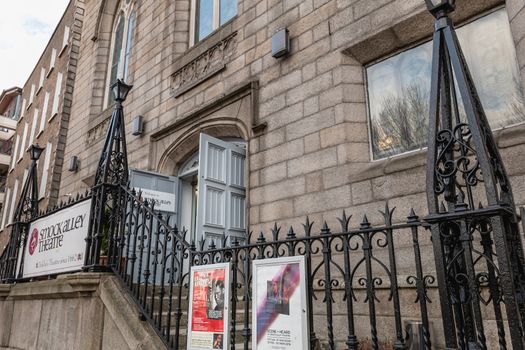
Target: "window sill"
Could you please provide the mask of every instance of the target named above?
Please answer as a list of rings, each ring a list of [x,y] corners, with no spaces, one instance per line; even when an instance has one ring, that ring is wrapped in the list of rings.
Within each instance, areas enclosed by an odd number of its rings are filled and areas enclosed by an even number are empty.
[[[355,173],[349,175],[349,183],[357,182],[381,176],[387,176],[393,173],[400,172],[415,168],[426,166],[427,150],[427,146],[420,149],[393,156],[386,158],[371,161],[367,163],[356,164]],[[513,125],[499,129],[493,130],[494,139],[500,149],[504,149],[525,143],[525,122]]]
[[[39,87],[38,88],[36,92],[36,95],[37,97],[43,88],[43,85]]]
[[[58,112],[54,112],[54,114],[53,112],[51,116],[48,120],[48,123],[52,123],[51,122],[58,114]]]
[[[225,27],[232,26],[232,23],[236,20],[238,15],[237,14],[234,16],[226,22],[218,27],[203,38],[195,42],[190,44],[187,52],[192,50],[193,48],[198,46],[210,39],[212,37],[216,36],[217,33],[222,31]]]
[[[26,107],[26,111],[28,111],[31,107],[33,104],[33,102],[30,102],[28,106]]]
[[[44,133],[44,130],[40,130],[36,136],[36,140],[37,139]]]
[[[46,78],[49,78],[51,74],[54,70],[54,66],[52,66],[51,68],[50,66],[48,73],[46,74]]]
[[[61,58],[64,53],[69,45],[67,44],[65,45],[64,45],[58,55],[59,58]]]

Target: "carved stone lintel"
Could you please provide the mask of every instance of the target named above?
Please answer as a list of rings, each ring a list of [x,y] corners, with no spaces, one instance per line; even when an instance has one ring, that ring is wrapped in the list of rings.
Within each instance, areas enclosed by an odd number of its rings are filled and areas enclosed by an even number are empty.
[[[235,51],[237,43],[237,33],[235,32],[218,42],[196,58],[172,74],[171,81],[171,93],[173,97],[177,97],[214,75],[223,70]]]
[[[86,144],[87,146],[91,146],[96,143],[102,139],[103,139],[106,134],[109,122],[110,122],[111,116],[109,116],[104,119],[98,124],[91,128],[87,133]]]

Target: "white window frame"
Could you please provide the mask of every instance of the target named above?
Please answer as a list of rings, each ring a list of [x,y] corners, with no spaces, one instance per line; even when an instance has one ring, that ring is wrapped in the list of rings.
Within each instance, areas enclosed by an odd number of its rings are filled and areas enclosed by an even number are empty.
[[[29,141],[26,150],[30,148],[33,143],[36,131],[36,127],[39,120],[38,115],[39,117],[39,109],[37,108],[35,108],[34,112],[33,119],[31,127],[31,132],[29,137]]]
[[[46,120],[50,94],[46,91],[43,104],[40,121],[40,125],[39,130],[37,137],[41,135],[45,128]]]
[[[32,83],[31,88],[29,99],[29,103],[27,107],[28,110],[31,106],[33,102],[35,93],[35,85],[33,84]]]
[[[9,205],[11,205],[11,200],[12,198],[10,197],[11,193],[11,189],[12,188],[8,187],[6,192],[5,199],[2,216],[2,220],[1,229],[5,228],[7,216]]]
[[[59,106],[59,102],[61,91],[63,74],[62,73],[58,73],[56,83],[52,108],[51,115],[51,119],[58,114]]]
[[[70,29],[69,25],[64,27],[63,41],[61,50],[59,54],[59,57],[61,57],[65,51],[69,43]]]
[[[39,200],[45,197],[46,190],[51,157],[52,145],[51,141],[46,144],[45,155],[41,179],[39,191]]]
[[[190,44],[189,42],[190,47],[193,46],[206,37],[199,39],[198,40],[197,35],[198,28],[197,27],[198,22],[197,19],[198,12],[197,11],[197,2],[202,0],[191,0],[190,19]],[[220,21],[220,2],[223,0],[213,0],[213,19],[212,30],[208,36],[216,30],[221,26]],[[238,7],[238,1],[237,4]]]
[[[106,82],[103,107],[108,107],[109,102],[110,86],[115,82],[111,80],[111,76],[114,57],[114,50],[116,42],[116,32],[119,24],[119,20],[122,16],[124,23],[122,38],[122,46],[120,52],[120,56],[118,60],[118,65],[117,78],[127,82],[129,70],[129,59],[134,43],[134,33],[136,29],[137,21],[137,16],[135,8],[135,1],[121,1],[119,9],[116,13],[113,25],[112,35],[107,67]],[[130,21],[132,16],[134,16],[133,25],[130,31],[129,27]]]
[[[20,149],[18,162],[20,162],[23,158],[25,151],[25,147],[27,136],[28,131],[28,127],[29,123],[26,121],[25,123],[23,132],[22,137],[21,145]]]
[[[46,71],[44,67],[41,67],[40,79],[39,80],[39,85],[36,93],[38,94],[41,90],[43,87],[44,82],[46,73]]]
[[[14,210],[16,205],[17,205],[17,195],[19,183],[19,180],[17,179],[16,178],[15,182],[11,199],[12,198],[9,210],[8,224],[11,224],[13,221]]]
[[[52,50],[50,62],[50,67],[46,77],[49,77],[54,69],[55,67],[56,59],[57,55],[57,51],[54,47]]]
[[[22,103],[20,115],[18,122],[19,124],[20,122],[23,118],[25,114],[27,101],[25,98],[22,101]]]
[[[10,170],[12,170],[14,169],[17,158],[17,154],[20,141],[20,137],[17,133],[15,141],[15,145],[13,151],[11,162]]]
[[[26,169],[24,169],[22,184],[22,186],[24,185],[27,179],[29,170],[27,167]]]

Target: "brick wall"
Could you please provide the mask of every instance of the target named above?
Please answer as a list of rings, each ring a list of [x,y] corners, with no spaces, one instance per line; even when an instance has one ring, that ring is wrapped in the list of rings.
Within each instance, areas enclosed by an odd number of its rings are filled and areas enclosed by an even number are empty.
[[[13,142],[19,137],[18,148],[12,150],[16,158],[13,165],[8,174],[7,186],[10,190],[10,197],[6,198],[5,213],[4,227],[10,222],[10,217],[19,198],[22,190],[25,170],[29,168],[31,163],[27,150],[35,121],[33,143],[42,147],[51,148],[44,195],[39,202],[39,209],[44,210],[55,205],[60,201],[69,199],[67,195],[59,197],[60,178],[64,161],[64,153],[75,79],[80,39],[82,32],[82,27],[84,0],[73,0],[69,4],[39,60],[23,87],[22,99],[26,101],[22,108]],[[41,180],[44,172],[46,150],[44,150],[38,164],[38,185],[40,190],[42,184]],[[0,248],[6,243],[8,229],[4,228],[4,232],[0,236]],[[57,112],[53,113],[54,100],[57,87],[60,91],[57,97]],[[22,149],[22,139],[26,123],[28,123],[24,149]],[[18,181],[16,197],[13,198],[15,182]],[[58,75],[62,75],[61,85],[57,85]],[[35,86],[33,98],[30,105],[32,86]],[[66,43],[64,40],[65,30],[69,32]],[[55,56],[55,62],[52,66],[52,56]],[[37,119],[34,118],[36,109],[38,110]],[[41,81],[42,70],[45,73]],[[45,119],[41,117],[45,112]],[[46,94],[48,96],[46,107]]]

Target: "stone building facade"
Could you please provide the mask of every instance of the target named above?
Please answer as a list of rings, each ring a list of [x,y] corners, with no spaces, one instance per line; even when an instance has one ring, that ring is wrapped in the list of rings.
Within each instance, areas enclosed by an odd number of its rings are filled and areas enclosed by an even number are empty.
[[[246,141],[246,224],[250,231],[266,230],[276,221],[288,225],[299,225],[306,215],[317,222],[336,222],[335,216],[344,208],[358,217],[365,212],[375,211],[387,201],[397,208],[395,220],[404,220],[411,205],[420,213],[425,213],[425,150],[421,147],[412,151],[380,158],[375,156],[370,123],[370,92],[367,82],[370,67],[399,53],[430,40],[434,22],[421,0],[285,0],[236,0],[236,15],[214,29],[200,41],[195,36],[199,15],[195,0],[129,1],[106,0],[87,3],[65,159],[77,155],[81,164],[77,173],[62,169],[61,196],[88,188],[92,182],[111,111],[107,97],[117,18],[125,6],[132,6],[136,17],[130,34],[132,47],[127,64],[126,82],[134,86],[125,103],[129,166],[172,176],[180,175],[181,169],[199,147],[199,133],[203,132],[216,138]],[[499,10],[504,17],[516,54],[519,79],[516,83],[522,85],[525,61],[523,37],[525,33],[523,3],[519,0],[486,0],[473,2],[458,0],[453,18],[459,26]],[[523,125],[499,127],[495,132],[514,185],[518,204],[525,204],[523,163],[510,161],[523,151]],[[278,28],[288,28],[291,39],[291,51],[286,57],[275,59],[271,54],[271,37]],[[143,134],[137,136],[131,135],[132,122],[138,115],[145,121]]]
[[[64,153],[68,128],[81,34],[84,10],[83,1],[71,1],[65,11],[44,51],[22,89],[20,113],[16,130],[12,137],[13,151],[6,184],[6,200],[1,219],[0,247],[4,247],[8,239],[9,226],[12,222],[13,215],[28,172],[31,161],[27,149],[34,143],[44,148],[38,165],[39,207],[40,211],[56,205],[58,201],[68,199],[59,197],[60,180],[64,161]]]
[[[176,222],[196,232],[243,234],[248,231],[269,233],[275,222],[298,229],[307,216],[318,225],[325,220],[334,228],[343,209],[358,221],[365,212],[373,225],[383,219],[374,214],[387,203],[395,208],[394,222],[404,222],[412,206],[422,217],[426,214],[425,179],[425,91],[420,90],[429,77],[428,43],[433,31],[433,19],[422,0],[216,0],[206,3],[200,0],[126,0],[78,1],[72,1],[65,14],[71,13],[71,43],[65,55],[56,58],[64,66],[64,94],[60,94],[61,122],[45,128],[42,137],[53,146],[48,184],[50,204],[91,187],[112,110],[109,86],[117,77],[134,86],[124,104],[129,165],[157,181],[163,176],[174,184]],[[525,205],[525,163],[519,159],[525,150],[522,87],[525,83],[525,2],[521,0],[458,0],[453,19],[463,33],[475,76],[479,70],[479,89],[494,122],[494,132],[513,185],[517,205]],[[50,48],[61,45],[64,17],[40,62],[23,89],[24,106],[17,134],[22,140],[42,99],[42,92],[35,95],[41,67],[46,67]],[[272,58],[272,36],[278,29],[287,28],[292,42],[288,56]],[[7,186],[19,189],[28,159],[15,143],[16,165]],[[395,247],[401,255],[411,247],[411,242],[405,240]],[[74,156],[80,161],[77,170],[62,165]],[[440,328],[439,311],[433,310],[433,322]],[[424,263],[431,266],[433,257],[425,253]],[[414,100],[400,100],[396,91]],[[143,130],[134,127],[144,121]]]

